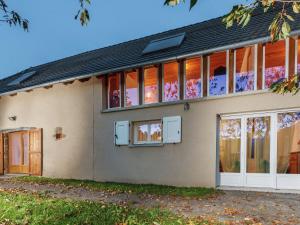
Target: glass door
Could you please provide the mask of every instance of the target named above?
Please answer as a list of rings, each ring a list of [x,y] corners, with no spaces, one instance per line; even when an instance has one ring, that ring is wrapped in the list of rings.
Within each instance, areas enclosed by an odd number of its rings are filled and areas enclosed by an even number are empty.
[[[267,115],[256,115],[252,117],[245,116],[244,119],[246,130],[243,134],[244,134],[244,144],[243,149],[245,160],[244,159],[245,167],[244,165],[245,172],[244,179],[244,185],[252,187],[274,187],[275,183],[273,170],[274,160],[274,152],[270,150],[273,149],[271,145],[273,138],[272,133],[274,129],[272,124],[273,120],[271,115],[265,114]]]
[[[220,123],[219,144],[219,159],[220,185],[227,186],[261,187],[275,187],[276,183],[276,173],[275,169],[276,159],[276,152],[274,149],[274,137],[273,133],[276,132],[275,119],[273,114],[254,114],[246,115],[225,117],[221,119]]]

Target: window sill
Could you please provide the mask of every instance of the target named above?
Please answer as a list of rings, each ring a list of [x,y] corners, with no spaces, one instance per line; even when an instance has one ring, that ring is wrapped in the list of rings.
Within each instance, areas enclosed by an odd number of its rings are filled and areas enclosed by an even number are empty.
[[[258,90],[252,91],[233,93],[224,95],[214,96],[201,97],[201,98],[185,100],[181,100],[170,102],[164,102],[149,104],[140,105],[131,107],[118,108],[110,109],[105,109],[100,112],[104,113],[119,112],[124,111],[140,109],[152,108],[157,107],[175,105],[189,103],[199,102],[213,100],[230,98],[242,96],[254,95],[266,93],[273,93],[267,89],[261,89],[263,90]]]
[[[133,148],[146,147],[161,147],[165,145],[162,143],[158,143],[156,144],[133,144],[129,145],[129,148]]]

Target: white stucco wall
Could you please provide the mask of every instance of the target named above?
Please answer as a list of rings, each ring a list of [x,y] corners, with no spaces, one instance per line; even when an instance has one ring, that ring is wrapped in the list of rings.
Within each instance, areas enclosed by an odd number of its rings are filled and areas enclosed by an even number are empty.
[[[299,96],[281,96],[269,93],[264,93],[207,100],[191,103],[190,111],[184,111],[184,105],[180,104],[107,113],[102,113],[102,88],[100,80],[95,78],[83,84],[77,81],[73,84],[67,86],[59,84],[48,90],[41,88],[29,93],[23,92],[14,97],[8,96],[2,97],[0,101],[0,129],[8,129],[22,127],[36,127],[44,129],[44,176],[84,179],[91,179],[103,181],[164,184],[182,186],[205,186],[214,187],[216,183],[216,146],[216,137],[217,133],[216,124],[216,114],[252,111],[260,111],[287,108],[300,107]],[[182,116],[182,144],[165,145],[160,147],[114,147],[114,122],[125,120],[133,121],[155,119],[159,119],[165,116]],[[54,137],[56,127],[62,127],[66,138],[57,142]],[[7,117],[17,115],[17,122],[9,121]]]

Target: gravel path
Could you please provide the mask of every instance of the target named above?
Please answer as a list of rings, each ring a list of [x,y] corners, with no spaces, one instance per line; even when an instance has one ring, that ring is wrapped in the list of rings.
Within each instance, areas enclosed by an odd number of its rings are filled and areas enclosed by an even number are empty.
[[[15,190],[33,192],[39,192],[52,197],[61,198],[67,198],[79,200],[89,200],[109,203],[126,204],[130,204],[137,207],[153,207],[158,206],[188,217],[202,217],[212,221],[219,221],[228,224],[300,224],[300,195],[294,194],[260,193],[256,192],[226,191],[222,194],[217,195],[213,197],[200,199],[169,196],[159,196],[144,194],[136,194],[130,193],[126,194],[122,193],[111,193],[103,191],[94,191],[83,188],[60,185],[44,184],[36,184],[16,182],[9,179],[0,179],[0,189],[5,190]]]

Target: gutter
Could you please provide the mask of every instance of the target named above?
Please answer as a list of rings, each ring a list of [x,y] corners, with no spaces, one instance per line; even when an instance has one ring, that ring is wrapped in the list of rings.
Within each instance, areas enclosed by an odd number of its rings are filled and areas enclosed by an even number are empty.
[[[129,66],[125,66],[113,69],[101,71],[74,77],[50,82],[32,86],[11,91],[2,93],[0,95],[1,96],[9,95],[33,89],[40,88],[61,83],[63,83],[73,81],[80,79],[88,78],[96,76],[101,75],[117,72],[131,69],[133,68],[156,64],[168,61],[178,60],[190,57],[202,55],[206,55],[215,52],[222,51],[230,49],[234,49],[242,47],[259,43],[263,43],[271,41],[271,39],[268,35],[268,37],[259,38],[248,41],[241,42],[224,46],[200,51],[182,55],[173,57],[166,58],[158,60],[147,61],[147,62],[137,64],[133,64]],[[300,35],[300,30],[290,32],[290,36],[296,36]]]

